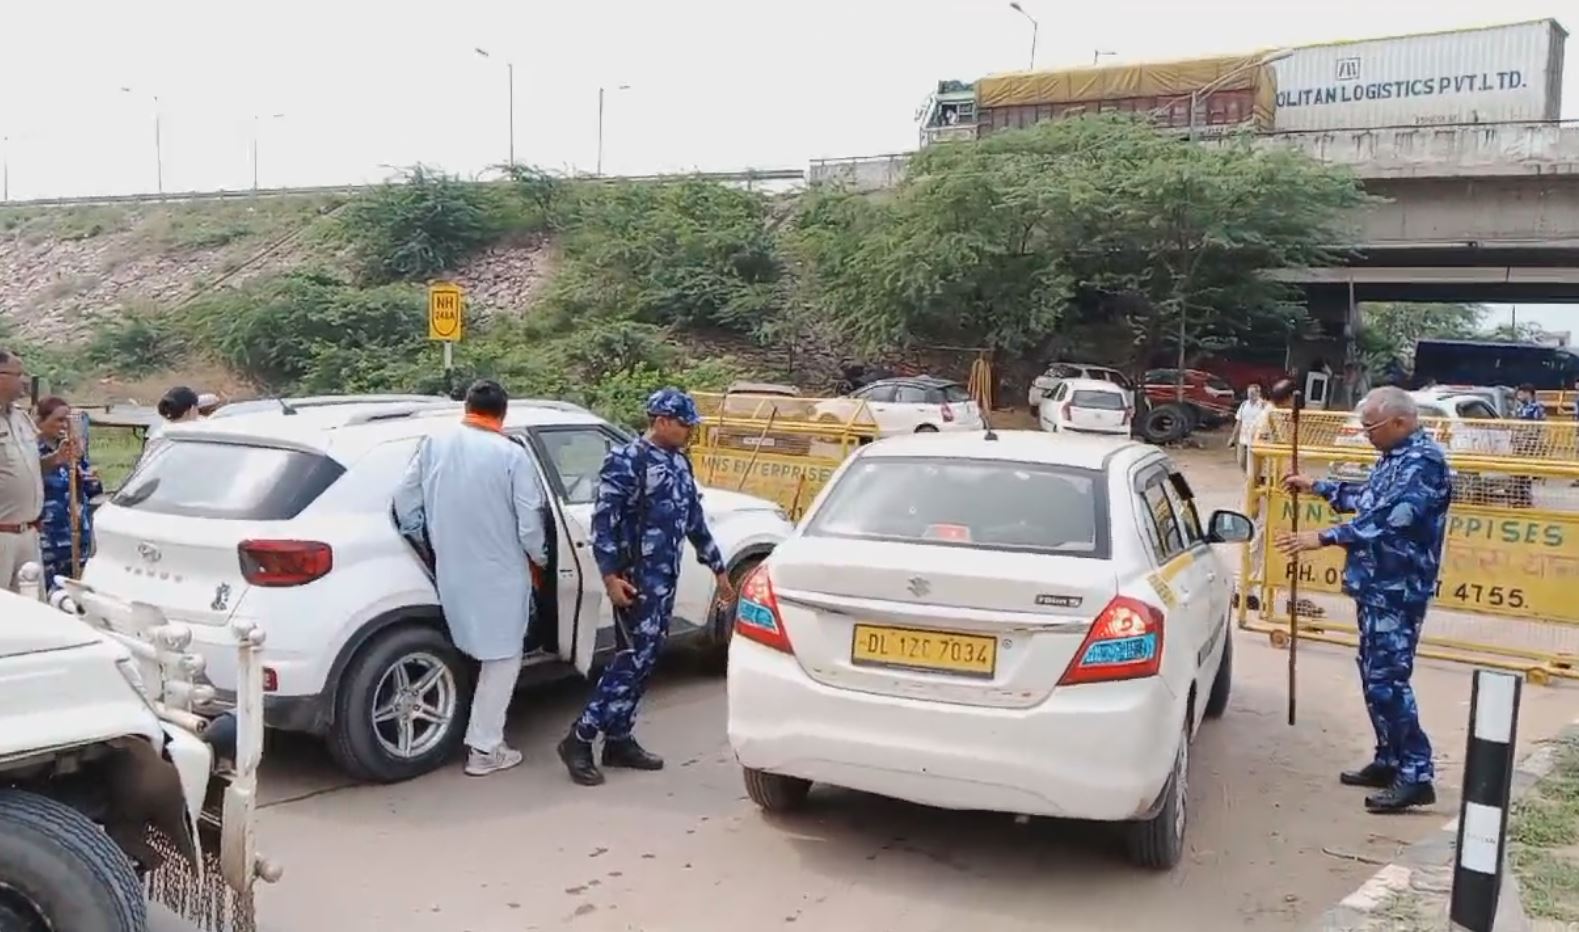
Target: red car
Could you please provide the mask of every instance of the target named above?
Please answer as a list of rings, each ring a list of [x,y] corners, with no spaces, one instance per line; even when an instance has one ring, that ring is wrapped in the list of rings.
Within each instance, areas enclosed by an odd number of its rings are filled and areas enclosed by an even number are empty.
[[[1188,369],[1184,371],[1183,401],[1190,409],[1195,423],[1209,430],[1234,417],[1238,400],[1234,388],[1225,380],[1204,370]],[[1145,392],[1148,403],[1153,408],[1176,402],[1178,398],[1178,369],[1152,369],[1145,372]]]

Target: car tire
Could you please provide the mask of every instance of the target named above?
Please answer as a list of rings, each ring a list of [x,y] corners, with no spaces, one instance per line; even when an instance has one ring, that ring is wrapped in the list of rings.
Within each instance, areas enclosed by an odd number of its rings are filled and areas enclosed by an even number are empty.
[[[334,721],[327,738],[332,757],[351,777],[368,782],[389,783],[410,779],[436,769],[454,757],[464,739],[473,688],[471,666],[439,630],[426,626],[406,626],[383,632],[362,648],[344,671],[336,697]],[[443,726],[425,720],[411,722],[413,734],[411,752],[402,754],[398,746],[401,736],[399,720],[379,727],[374,723],[375,703],[390,701],[389,691],[400,687],[400,667],[412,689],[421,685],[420,677],[440,668],[435,685],[417,697],[448,715]],[[436,734],[425,728],[428,724],[440,729]]]
[[[715,627],[703,654],[703,661],[706,668],[714,673],[723,673],[727,671],[728,652],[733,633],[735,615],[737,610],[741,585],[746,576],[766,559],[765,555],[744,558],[729,571],[729,578],[735,593],[735,599],[726,609],[718,610],[714,620]]]
[[[1191,429],[1189,416],[1185,407],[1174,403],[1169,403],[1149,408],[1140,420],[1139,433],[1146,442],[1158,445],[1176,442],[1188,434]]]
[[[1128,824],[1125,839],[1129,859],[1138,866],[1158,870],[1172,869],[1182,857],[1187,826],[1187,809],[1190,723],[1186,720],[1173,768],[1163,792],[1163,804],[1151,818]]]
[[[802,807],[808,798],[811,782],[806,780],[743,767],[743,779],[749,798],[765,812],[774,813],[790,812]]]
[[[132,862],[101,827],[76,810],[46,796],[18,790],[0,791],[0,930],[70,930],[74,932],[143,932],[147,923],[147,900]]]
[[[1204,710],[1204,716],[1214,719],[1219,718],[1227,711],[1231,691],[1233,650],[1231,627],[1226,620],[1224,624],[1222,656],[1218,670],[1211,687]]]

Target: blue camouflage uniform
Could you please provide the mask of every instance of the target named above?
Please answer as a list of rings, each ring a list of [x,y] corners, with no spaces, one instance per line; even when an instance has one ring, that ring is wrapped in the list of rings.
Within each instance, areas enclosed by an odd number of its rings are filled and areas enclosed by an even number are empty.
[[[42,470],[44,501],[40,519],[39,540],[48,591],[58,588],[56,576],[72,577],[71,548],[72,533],[70,507],[70,473],[67,464]],[[91,510],[87,502],[103,492],[101,482],[92,475],[88,458],[84,455],[79,459],[78,492],[80,503],[79,558],[85,562],[90,551],[92,536]],[[53,455],[55,446],[41,440],[39,444],[40,457]]]
[[[1514,410],[1514,418],[1522,420],[1533,420],[1542,421],[1546,419],[1545,407],[1538,400],[1530,399],[1530,400],[1518,402]]]
[[[1364,483],[1317,481],[1313,490],[1326,499],[1335,511],[1356,517],[1320,533],[1322,544],[1343,546],[1347,551],[1342,590],[1356,601],[1359,636],[1358,662],[1367,706],[1376,734],[1375,764],[1392,769],[1399,784],[1430,783],[1434,775],[1431,746],[1420,725],[1410,680],[1423,619],[1436,589],[1452,487],[1451,474],[1442,449],[1419,429],[1394,448],[1385,451]]]
[[[594,695],[575,725],[576,737],[591,742],[599,732],[616,741],[631,736],[635,713],[669,628],[685,540],[690,539],[700,562],[718,574],[725,570],[721,554],[705,522],[700,493],[687,458],[681,450],[665,450],[643,436],[609,451],[602,467],[593,520],[593,551],[602,575],[623,574],[639,590],[635,606],[615,612],[619,651],[600,676]],[[694,401],[677,389],[661,389],[647,400],[648,415],[671,417],[691,426],[700,420]],[[639,541],[639,557],[632,556]]]

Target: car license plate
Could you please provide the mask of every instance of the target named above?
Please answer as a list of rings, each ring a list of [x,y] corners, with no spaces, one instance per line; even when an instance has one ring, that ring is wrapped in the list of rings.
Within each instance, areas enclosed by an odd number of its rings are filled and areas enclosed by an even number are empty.
[[[860,624],[854,626],[851,660],[856,665],[882,666],[939,672],[990,679],[995,674],[997,638],[937,631]]]

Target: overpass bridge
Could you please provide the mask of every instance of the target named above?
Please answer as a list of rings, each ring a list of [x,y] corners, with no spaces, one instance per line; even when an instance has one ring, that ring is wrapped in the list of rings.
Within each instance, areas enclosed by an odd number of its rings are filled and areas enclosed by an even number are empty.
[[[1579,302],[1579,122],[1478,124],[1267,134],[1254,138],[1254,146],[1296,148],[1319,160],[1351,168],[1369,192],[1386,200],[1353,217],[1356,249],[1340,267],[1281,271],[1277,277],[1304,288],[1311,317],[1321,325],[1322,336],[1291,350],[1290,367],[1301,367],[1314,357],[1345,359],[1351,338],[1360,324],[1358,305],[1364,301],[1400,300],[1511,303]],[[807,181],[844,184],[860,190],[877,190],[898,184],[910,155],[897,154],[863,158],[812,161]],[[1207,139],[1202,145],[1235,145],[1229,139]]]
[[[1356,300],[1579,301],[1579,121],[1560,123],[1504,123],[1265,134],[1254,138],[1255,146],[1296,148],[1319,160],[1351,168],[1369,192],[1386,199],[1354,218],[1357,252],[1343,268],[1292,270],[1281,276],[1317,291],[1353,287]],[[898,183],[910,154],[905,153],[862,158],[814,160],[807,181],[844,184],[860,190],[878,190]],[[1202,145],[1235,145],[1230,139],[1207,139]]]

